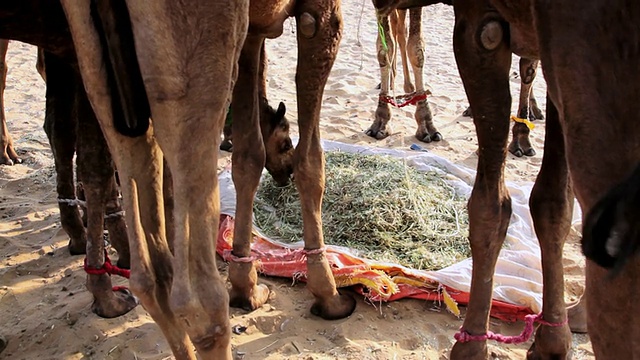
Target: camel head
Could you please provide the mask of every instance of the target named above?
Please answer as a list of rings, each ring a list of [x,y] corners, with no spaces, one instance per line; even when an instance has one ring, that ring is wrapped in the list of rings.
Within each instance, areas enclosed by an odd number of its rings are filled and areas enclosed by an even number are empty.
[[[289,135],[289,122],[285,116],[286,108],[281,101],[276,111],[264,101],[262,106],[261,125],[266,155],[266,163],[265,167],[279,186],[283,186],[288,184],[291,178],[293,171],[293,156],[294,148]]]

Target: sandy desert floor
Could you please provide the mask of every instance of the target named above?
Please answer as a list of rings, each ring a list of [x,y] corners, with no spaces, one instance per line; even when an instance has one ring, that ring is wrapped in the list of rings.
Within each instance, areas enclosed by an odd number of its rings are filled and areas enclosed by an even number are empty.
[[[66,247],[67,238],[60,226],[56,198],[53,159],[43,127],[45,85],[35,70],[36,48],[13,41],[9,47],[8,60],[9,72],[5,97],[8,126],[24,164],[0,168],[0,334],[8,340],[7,347],[0,355],[4,359],[170,359],[171,353],[159,329],[141,306],[119,319],[100,319],[90,311],[91,296],[86,289],[81,257],[69,257]],[[301,284],[292,285],[288,279],[261,278],[278,293],[268,305],[252,313],[232,310],[231,324],[247,326],[246,332],[231,338],[237,359],[446,359],[455,333],[462,322],[432,302],[405,300],[383,304],[367,304],[360,298],[355,313],[347,319],[329,322],[319,320],[308,313],[313,298]],[[391,123],[393,135],[379,142],[363,134],[371,123],[377,102],[379,71],[375,54],[376,22],[370,2],[350,0],[343,3],[344,31],[339,54],[325,90],[321,129],[324,139],[371,146],[406,149],[415,141],[412,107],[394,111]],[[453,11],[450,7],[437,5],[423,10],[423,36],[426,46],[425,81],[433,94],[429,99],[436,125],[445,138],[440,143],[423,144],[428,150],[465,166],[475,168],[477,143],[472,119],[459,116],[468,105],[452,52]],[[268,96],[273,104],[283,100],[288,106],[293,135],[297,136],[294,75],[297,53],[294,21],[286,21],[284,36],[268,42],[269,66]],[[506,169],[507,179],[515,181],[534,181],[542,159],[545,122],[538,122],[531,135],[538,154],[530,158],[519,158],[509,155]],[[582,293],[584,260],[579,250],[578,236],[574,231],[566,247],[565,259],[567,300],[573,300]],[[518,346],[490,344],[491,356],[496,359],[524,359],[530,342]],[[593,359],[590,343],[585,335],[574,335],[574,359]],[[521,331],[523,323],[509,324],[492,320],[492,330],[513,335]],[[545,103],[545,86],[540,72],[534,91],[543,108]],[[517,58],[514,57],[511,86],[513,94],[518,94]],[[230,160],[229,153],[221,153],[220,167]],[[226,265],[220,261],[219,268],[226,274]]]

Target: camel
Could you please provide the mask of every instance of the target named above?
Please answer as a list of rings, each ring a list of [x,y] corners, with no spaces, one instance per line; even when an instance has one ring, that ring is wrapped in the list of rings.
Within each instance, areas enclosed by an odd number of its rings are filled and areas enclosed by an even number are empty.
[[[42,61],[40,69],[44,69],[43,76],[47,83],[46,98],[45,131],[49,139],[55,161],[58,198],[62,227],[69,236],[69,252],[73,255],[88,253],[87,263],[89,267],[104,255],[103,229],[105,225],[109,232],[110,241],[119,254],[117,265],[121,267],[129,267],[128,240],[114,175],[114,167],[106,144],[84,91],[78,71],[74,48],[61,6],[57,1],[43,4],[26,1],[3,3],[0,7],[0,38],[20,40],[40,47],[39,57]],[[136,299],[125,289],[113,293],[108,274],[88,276],[87,286],[94,296],[93,311],[101,317],[116,317],[138,305]],[[77,196],[73,178],[73,156],[77,151],[78,177],[82,182],[86,200],[87,225],[85,229],[79,213]]]
[[[62,4],[69,24],[84,85],[117,165],[124,197],[131,252],[131,288],[163,331],[175,356],[181,359],[195,358],[192,343],[202,358],[231,359],[228,303],[255,309],[267,299],[268,289],[257,284],[249,246],[251,204],[265,160],[258,115],[258,73],[260,54],[264,38],[282,33],[282,22],[291,15],[295,15],[299,26],[299,58],[297,85],[301,137],[293,158],[295,181],[302,199],[309,289],[316,299],[311,312],[328,319],[348,316],[355,307],[355,299],[337,292],[324,250],[319,212],[324,180],[323,157],[319,136],[318,125],[322,91],[337,52],[342,23],[339,1],[319,1],[304,3],[265,2],[251,5],[245,0],[230,2],[192,1],[188,7],[172,1],[143,2],[97,1],[93,3],[62,0]],[[233,91],[235,100],[232,107],[234,140],[233,175],[238,194],[233,260],[230,265],[231,295],[227,291],[215,265],[214,246],[219,218],[219,203],[215,162],[223,124]],[[173,252],[169,250],[163,215],[163,154],[170,169],[173,183],[174,219]],[[200,163],[204,160],[213,162],[209,167]]]
[[[473,259],[483,259],[474,264],[470,302],[459,340],[451,351],[451,359],[478,359],[486,357],[487,322],[492,283],[490,279],[510,218],[509,194],[505,189],[503,176],[510,101],[508,82],[508,70],[512,52],[530,59],[540,59],[548,86],[547,123],[543,163],[530,199],[535,228],[541,243],[544,279],[542,321],[528,355],[530,359],[564,359],[570,356],[571,340],[563,298],[562,245],[569,230],[574,193],[585,214],[599,213],[596,203],[633,171],[640,159],[637,141],[640,129],[627,121],[638,113],[637,96],[640,89],[635,81],[623,81],[637,73],[640,52],[634,42],[625,41],[639,37],[640,5],[629,1],[594,1],[587,6],[564,0],[546,4],[528,0],[510,1],[496,0],[474,1],[460,0],[455,3],[454,51],[462,79],[474,113],[480,146],[476,183],[469,203],[472,252]],[[637,285],[638,259],[632,259],[613,279],[607,274],[607,270],[591,260],[587,260],[585,297],[589,332],[596,359],[630,359],[640,356],[640,344],[634,334],[639,330],[636,314],[628,311],[631,302],[638,294]],[[604,143],[609,145],[606,151],[595,153],[583,151]]]
[[[519,63],[519,70],[521,78],[521,84],[518,109],[516,116],[512,119],[514,122],[512,129],[512,139],[508,146],[508,151],[517,157],[528,156],[535,156],[536,152],[530,141],[529,136],[531,130],[530,125],[533,125],[533,121],[545,119],[543,113],[537,105],[537,101],[532,90],[539,62],[537,59],[529,59],[521,56]],[[470,106],[463,112],[463,116],[474,117]],[[522,120],[529,120],[529,123]]]
[[[474,261],[470,300],[464,324],[451,353],[451,359],[485,359],[487,355],[488,321],[495,263],[510,219],[510,198],[505,186],[503,173],[508,137],[510,100],[508,74],[512,52],[530,59],[540,59],[548,88],[546,139],[542,167],[531,195],[530,203],[536,231],[541,243],[544,279],[542,315],[535,318],[541,322],[528,355],[530,359],[564,359],[570,357],[571,341],[563,295],[562,249],[570,224],[574,193],[586,217],[584,245],[587,252],[585,302],[589,332],[596,359],[629,359],[640,356],[640,346],[634,334],[638,331],[637,315],[629,310],[638,294],[636,283],[639,260],[619,252],[624,241],[635,241],[633,228],[620,221],[620,211],[634,211],[620,197],[634,199],[636,186],[632,172],[640,160],[638,141],[640,130],[630,119],[638,114],[637,95],[639,91],[637,81],[624,81],[637,72],[640,50],[632,40],[639,36],[640,5],[629,1],[595,1],[586,6],[565,0],[547,4],[525,0],[513,1],[492,0],[476,1],[460,0],[455,3],[454,51],[465,89],[474,112],[480,150],[476,182],[469,203],[472,254]],[[613,257],[627,260],[626,266],[618,268],[617,276],[610,276],[607,268],[617,262],[606,258],[604,251]],[[607,143],[607,150],[594,153],[583,151]],[[617,185],[631,174],[626,186],[621,194]],[[616,207],[614,213],[602,211],[611,205],[611,195]],[[634,212],[624,213],[623,221]],[[605,228],[595,227],[602,220]]]
[[[384,42],[379,31],[377,39],[377,51],[381,72],[380,95],[374,121],[365,134],[380,140],[389,136],[388,123],[391,117],[391,103],[396,101],[388,95],[393,88],[396,71],[396,46],[402,62],[403,76],[404,100],[395,106],[417,105],[415,116],[418,126],[416,133],[416,138],[427,143],[441,140],[442,136],[435,127],[426,97],[428,92],[424,89],[422,66],[424,54],[424,47],[421,37],[421,6],[409,8],[410,15],[409,38],[407,42],[405,21],[407,9],[394,9],[388,15],[379,17],[379,23],[384,35]],[[542,120],[544,116],[538,106],[532,90],[532,85],[535,78],[539,61],[525,58],[520,59],[521,88],[517,115],[514,119],[512,140],[508,148],[511,153],[518,157],[527,156],[535,156],[535,151],[529,140],[530,126],[521,119],[534,120]],[[410,59],[418,89],[412,84],[407,58]],[[472,111],[470,106],[462,115],[472,117]],[[452,5],[451,2],[444,1],[445,4]]]
[[[406,103],[416,105],[415,116],[417,127],[415,135],[418,140],[428,143],[442,140],[442,136],[433,123],[433,119],[427,99],[427,93],[423,79],[424,53],[424,45],[421,32],[422,10],[419,6],[409,10],[409,36],[406,38],[406,28],[405,24],[406,10],[395,10],[384,16],[377,17],[384,37],[378,32],[376,45],[381,74],[380,95],[373,123],[365,133],[370,136],[379,140],[389,137],[388,123],[391,117],[391,105],[396,99],[389,94],[393,90],[396,68],[396,46],[398,47],[402,62],[404,78],[404,91],[407,98]],[[411,64],[415,80],[415,87],[411,80],[407,58]],[[403,102],[400,106],[406,106]]]
[[[22,163],[22,159],[18,155],[13,146],[13,141],[7,127],[4,106],[4,92],[6,84],[7,67],[6,60],[6,56],[9,44],[9,40],[4,39],[0,39],[0,119],[1,123],[0,134],[0,165],[9,165],[9,166]],[[36,69],[43,78],[45,77],[44,70],[44,61],[41,50],[40,52],[39,50],[36,65]]]

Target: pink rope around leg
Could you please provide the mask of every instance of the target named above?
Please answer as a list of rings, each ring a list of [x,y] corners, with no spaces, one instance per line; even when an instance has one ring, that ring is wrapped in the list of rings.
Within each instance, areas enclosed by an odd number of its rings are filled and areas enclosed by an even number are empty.
[[[545,326],[558,327],[566,325],[568,323],[568,319],[567,319],[561,323],[551,323],[542,319],[542,313],[538,314],[525,315],[525,327],[520,335],[516,336],[507,336],[500,334],[496,334],[490,331],[482,335],[471,335],[461,327],[458,333],[453,336],[459,342],[464,343],[472,341],[480,341],[493,340],[507,344],[518,344],[526,342],[529,340],[534,331],[534,323],[537,322]]]
[[[229,259],[229,261],[239,263],[250,263],[256,260],[256,257],[254,256],[242,257],[238,257],[233,254],[232,250],[225,250],[223,256],[224,254],[224,257]]]

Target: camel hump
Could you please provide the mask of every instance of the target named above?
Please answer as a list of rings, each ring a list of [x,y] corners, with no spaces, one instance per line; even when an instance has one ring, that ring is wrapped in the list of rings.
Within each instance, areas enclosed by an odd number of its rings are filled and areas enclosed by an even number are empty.
[[[135,137],[145,134],[149,127],[150,117],[150,107],[137,58],[130,18],[125,0],[91,0],[91,12],[103,48],[108,80],[110,89],[114,126],[118,132],[126,136]]]

